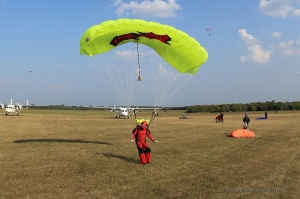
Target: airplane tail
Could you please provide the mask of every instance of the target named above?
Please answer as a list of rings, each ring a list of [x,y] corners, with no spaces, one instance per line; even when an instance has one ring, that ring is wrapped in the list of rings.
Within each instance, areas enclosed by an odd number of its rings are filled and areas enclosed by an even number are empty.
[[[16,103],[18,109],[20,110],[27,109],[28,109],[28,101],[27,99],[26,106],[27,107],[23,107],[23,105],[20,105],[17,101],[17,105]]]
[[[115,104],[114,106],[112,106],[110,105],[111,110],[110,111],[110,112],[114,112],[117,111]]]
[[[0,107],[3,111],[5,109],[5,105],[1,103],[3,102],[0,102],[0,103]]]
[[[26,104],[26,109],[28,109],[29,105],[29,101],[27,99]]]

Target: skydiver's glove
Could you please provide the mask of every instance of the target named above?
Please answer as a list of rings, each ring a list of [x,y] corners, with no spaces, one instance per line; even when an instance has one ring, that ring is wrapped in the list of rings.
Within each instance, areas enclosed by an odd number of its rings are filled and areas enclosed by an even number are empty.
[[[131,140],[131,142],[134,142],[134,140]]]
[[[154,143],[158,143],[158,141],[156,140],[154,140]]]

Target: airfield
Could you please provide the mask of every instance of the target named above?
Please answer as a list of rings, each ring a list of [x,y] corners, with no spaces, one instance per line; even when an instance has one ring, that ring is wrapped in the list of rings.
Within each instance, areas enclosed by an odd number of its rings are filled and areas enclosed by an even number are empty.
[[[135,144],[130,142],[131,131],[135,126],[132,119],[116,119],[110,112],[95,110],[32,110],[28,109],[17,116],[0,114],[1,124],[0,155],[0,198],[108,198],[125,199],[144,198],[148,199],[161,198],[287,198],[298,198],[300,194],[300,111],[269,112],[269,120],[258,120],[254,119],[264,115],[263,112],[248,112],[251,121],[248,128],[256,134],[255,138],[232,138],[227,136],[230,132],[243,126],[243,113],[224,113],[224,123],[216,123],[215,118],[219,113],[201,113],[189,114],[187,119],[178,119],[183,115],[183,111],[161,111],[158,116],[151,124],[150,129],[154,138],[158,140],[157,145],[148,140],[152,153],[152,164],[143,165],[139,164],[138,155]],[[147,118],[152,114],[146,111],[138,114],[139,118]]]

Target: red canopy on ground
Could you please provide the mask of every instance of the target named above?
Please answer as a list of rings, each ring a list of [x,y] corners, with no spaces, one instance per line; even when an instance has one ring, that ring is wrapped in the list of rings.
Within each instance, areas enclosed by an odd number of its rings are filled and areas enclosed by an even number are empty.
[[[232,131],[229,135],[230,137],[239,138],[251,137],[255,137],[255,136],[254,132],[251,131],[247,129],[239,129]]]

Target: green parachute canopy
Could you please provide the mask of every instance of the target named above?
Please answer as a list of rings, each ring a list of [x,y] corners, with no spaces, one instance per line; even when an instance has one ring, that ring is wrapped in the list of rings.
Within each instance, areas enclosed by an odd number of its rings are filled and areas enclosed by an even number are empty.
[[[133,42],[146,45],[154,50],[167,62],[181,73],[196,74],[202,64],[205,63],[208,58],[208,54],[204,48],[193,38],[184,32],[168,25],[164,25],[156,22],[151,22],[138,19],[131,19],[121,18],[123,19],[109,20],[97,25],[90,27],[83,35],[80,41],[80,54],[85,54],[91,56],[104,53],[109,51],[116,47],[129,42]]]

